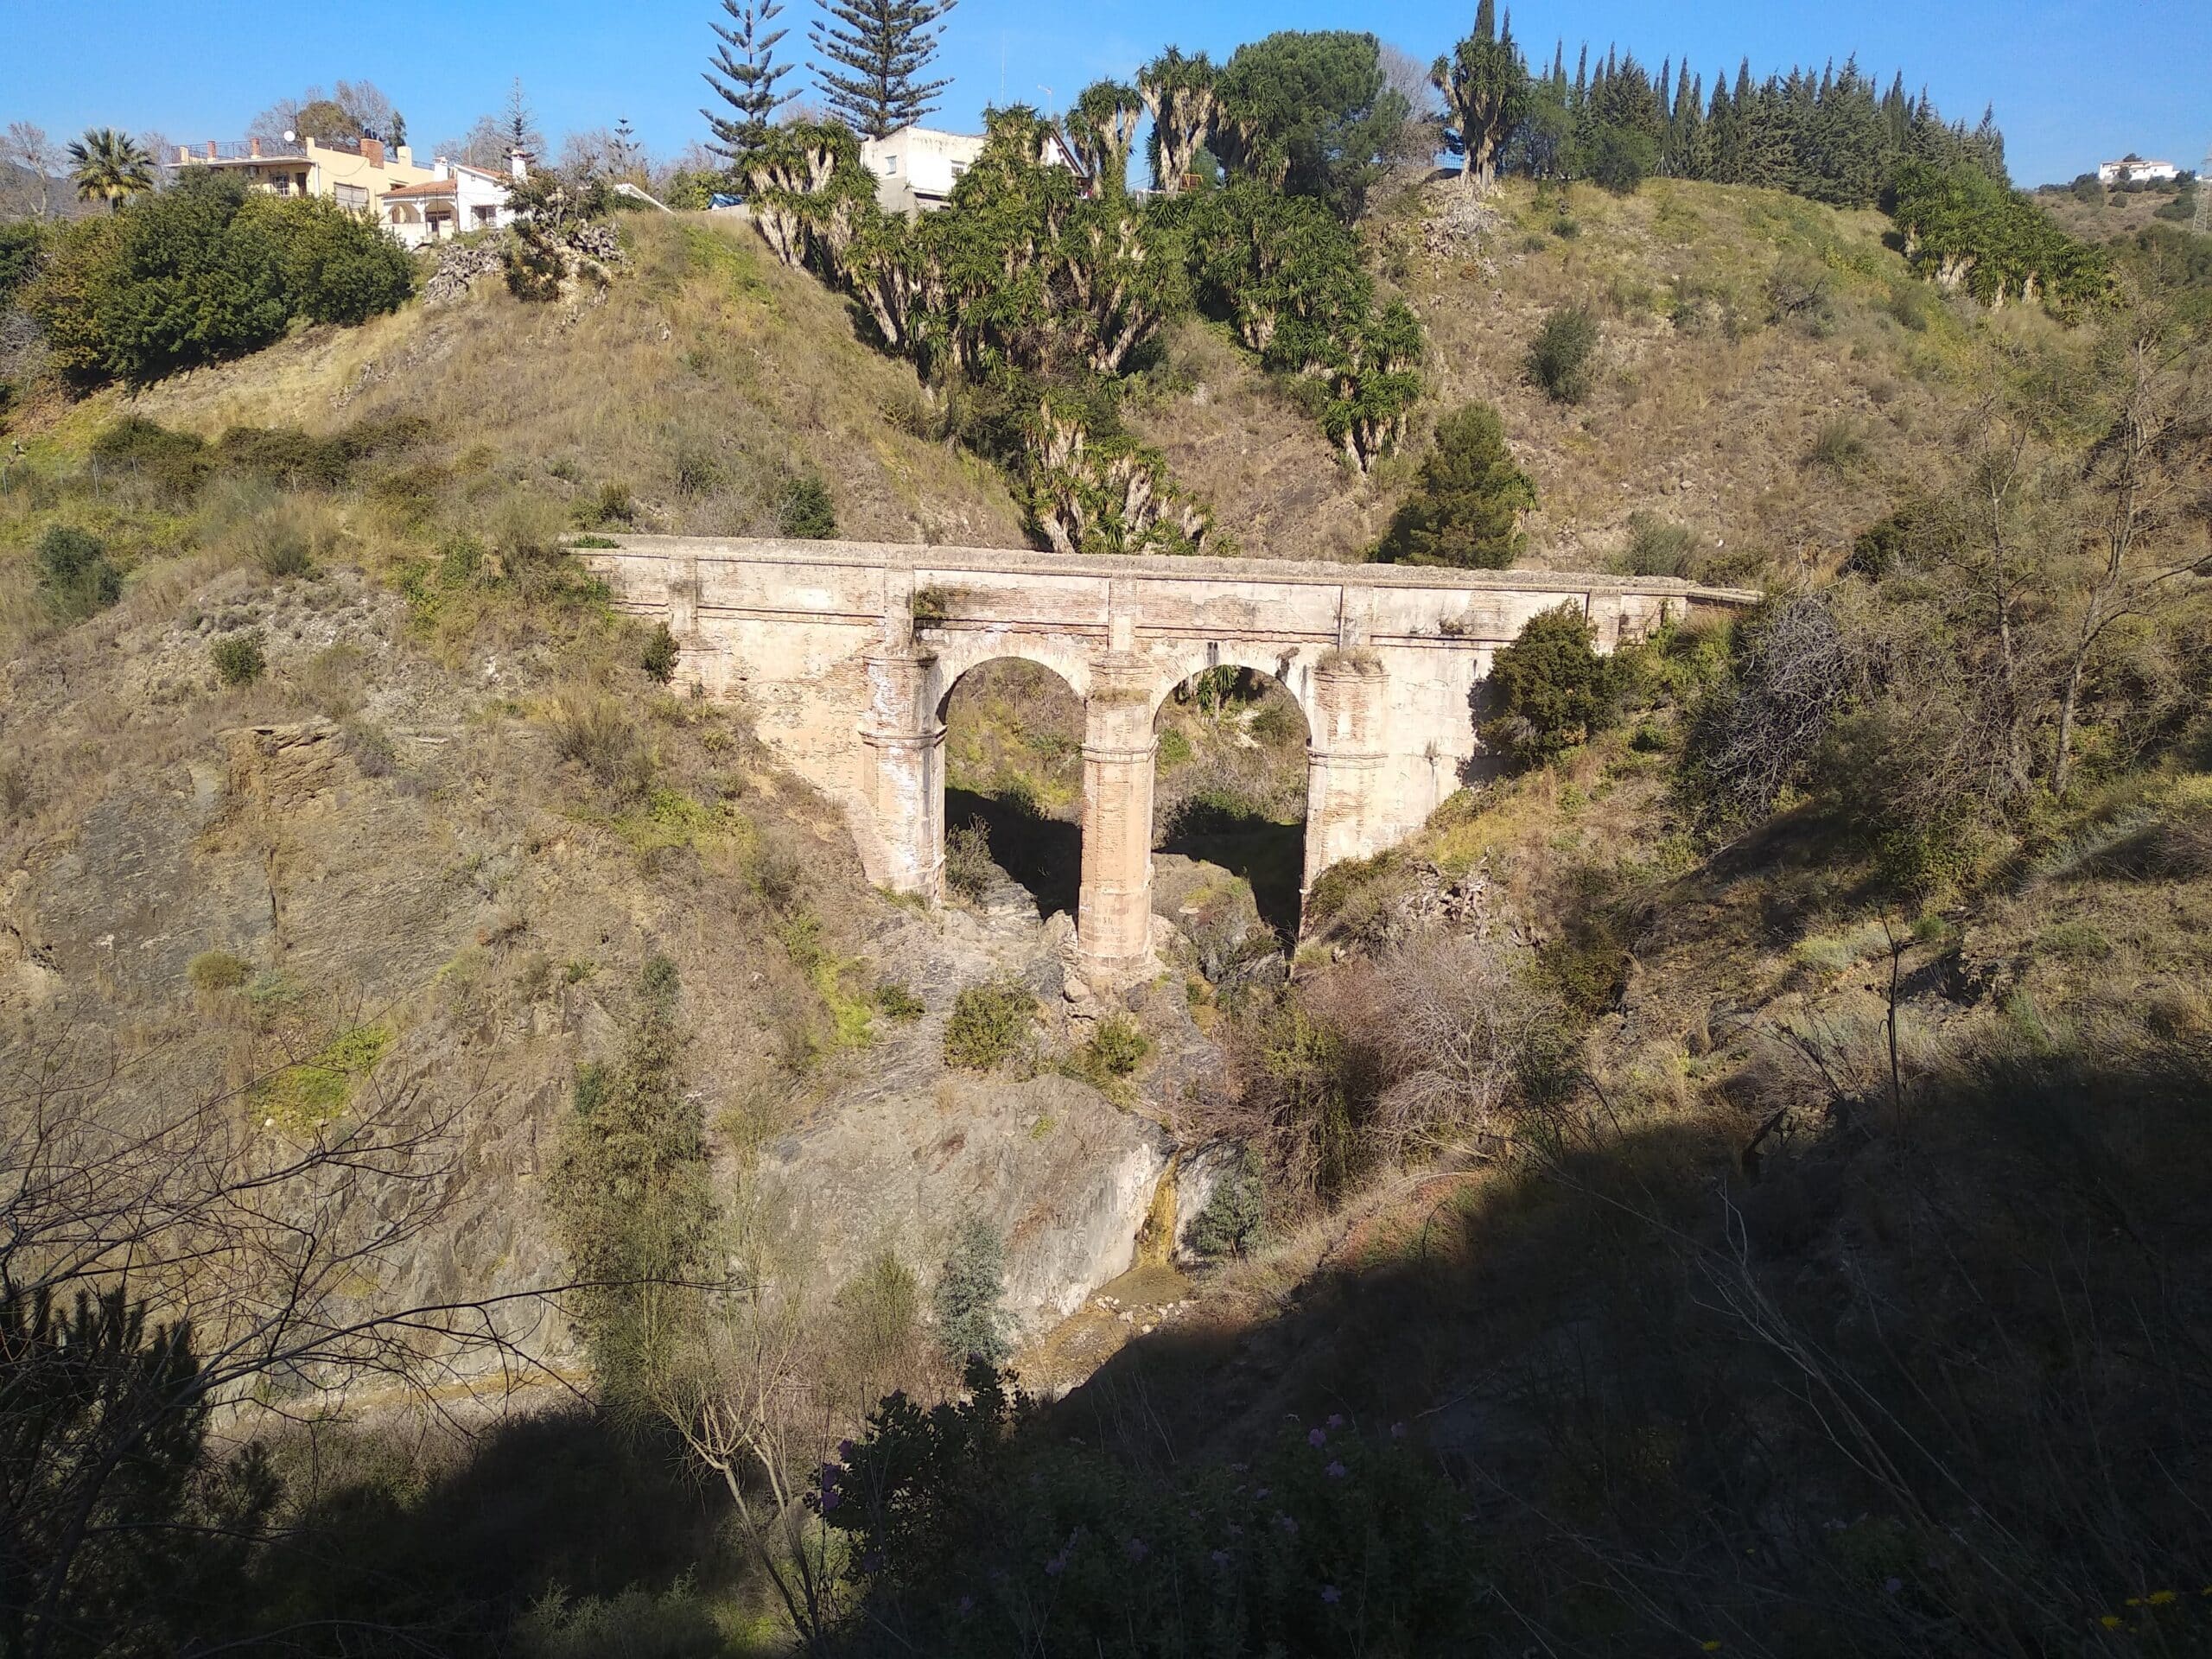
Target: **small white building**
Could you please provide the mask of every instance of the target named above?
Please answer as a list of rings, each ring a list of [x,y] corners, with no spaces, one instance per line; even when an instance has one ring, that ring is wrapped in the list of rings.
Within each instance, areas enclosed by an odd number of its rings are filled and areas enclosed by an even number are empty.
[[[2179,177],[2180,169],[2170,162],[2144,159],[2132,155],[2119,161],[2105,162],[2100,164],[2097,174],[2100,183],[2108,186],[2175,181]]]
[[[434,162],[429,180],[390,189],[384,197],[385,226],[405,245],[415,247],[469,232],[499,228],[512,224],[516,217],[509,190],[510,181],[526,176],[526,161],[519,153],[512,157],[510,176],[440,157]]]
[[[864,138],[860,145],[861,161],[878,178],[878,201],[886,211],[912,214],[942,207],[958,180],[982,151],[986,137],[909,126],[880,139]],[[1087,175],[1058,132],[1048,127],[1040,148],[1039,162],[1063,167],[1088,185]]]

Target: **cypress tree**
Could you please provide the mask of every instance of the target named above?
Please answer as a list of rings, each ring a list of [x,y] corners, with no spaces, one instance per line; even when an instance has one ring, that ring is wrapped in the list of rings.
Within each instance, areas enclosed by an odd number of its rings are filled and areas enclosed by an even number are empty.
[[[765,141],[777,112],[798,93],[778,93],[775,83],[788,73],[788,66],[774,62],[773,50],[788,31],[780,28],[761,32],[783,10],[779,0],[740,4],[739,0],[721,0],[733,26],[710,25],[721,41],[702,78],[734,113],[724,116],[702,109],[714,136],[713,150],[738,166]]]
[[[1715,182],[1732,183],[1741,181],[1741,152],[1736,106],[1730,96],[1726,73],[1717,73],[1707,122],[1707,149],[1709,155],[1707,175]]]
[[[949,79],[924,82],[918,79],[938,53],[943,18],[957,0],[816,0],[825,16],[810,27],[810,39],[819,60],[814,66],[816,79],[831,111],[865,138],[881,138],[918,122],[936,108],[932,99],[950,84]]]

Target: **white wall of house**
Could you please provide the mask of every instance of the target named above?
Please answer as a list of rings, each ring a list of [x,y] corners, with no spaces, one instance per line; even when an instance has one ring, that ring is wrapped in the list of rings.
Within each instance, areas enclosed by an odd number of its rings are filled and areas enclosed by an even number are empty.
[[[2099,181],[2106,185],[2171,181],[2179,177],[2179,168],[2171,162],[2153,160],[2126,159],[2120,161],[2101,162],[2098,169]]]
[[[986,137],[909,126],[882,139],[862,139],[860,159],[878,178],[878,201],[887,211],[911,213],[940,207],[961,176],[982,151]],[[1048,131],[1040,147],[1039,162],[1081,174],[1057,133]]]

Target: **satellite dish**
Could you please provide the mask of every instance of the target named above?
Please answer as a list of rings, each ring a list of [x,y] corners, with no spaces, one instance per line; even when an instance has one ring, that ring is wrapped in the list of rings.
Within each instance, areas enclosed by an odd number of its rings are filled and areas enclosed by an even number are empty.
[[[289,143],[296,142],[296,136],[294,130],[287,129],[283,133],[283,141]]]

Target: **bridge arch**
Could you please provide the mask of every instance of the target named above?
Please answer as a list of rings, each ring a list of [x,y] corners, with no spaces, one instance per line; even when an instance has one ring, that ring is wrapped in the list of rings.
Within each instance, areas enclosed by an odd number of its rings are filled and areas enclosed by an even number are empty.
[[[992,758],[964,746],[982,734],[975,727],[987,718],[992,697],[1011,697],[1018,717],[1046,732],[1064,723],[1070,747],[1065,758],[1074,760],[1084,723],[1084,699],[1063,673],[1033,654],[1008,652],[972,662],[955,674],[946,673],[941,658],[937,678],[944,684],[933,709],[935,727],[944,734],[935,785],[941,797],[932,817],[944,842],[939,849],[950,888],[982,875],[973,862],[979,848],[961,845],[963,834],[980,825],[988,842],[991,861],[1034,899],[1041,915],[1078,912],[1082,823],[1080,778],[1056,777],[1050,751],[1033,745],[1034,760],[1023,773],[1042,769],[1044,788],[1027,798],[1004,787],[1004,774],[987,775],[975,763]],[[1070,817],[1056,784],[1073,786],[1075,813]],[[1068,717],[1063,723],[1052,720],[1056,709]]]

